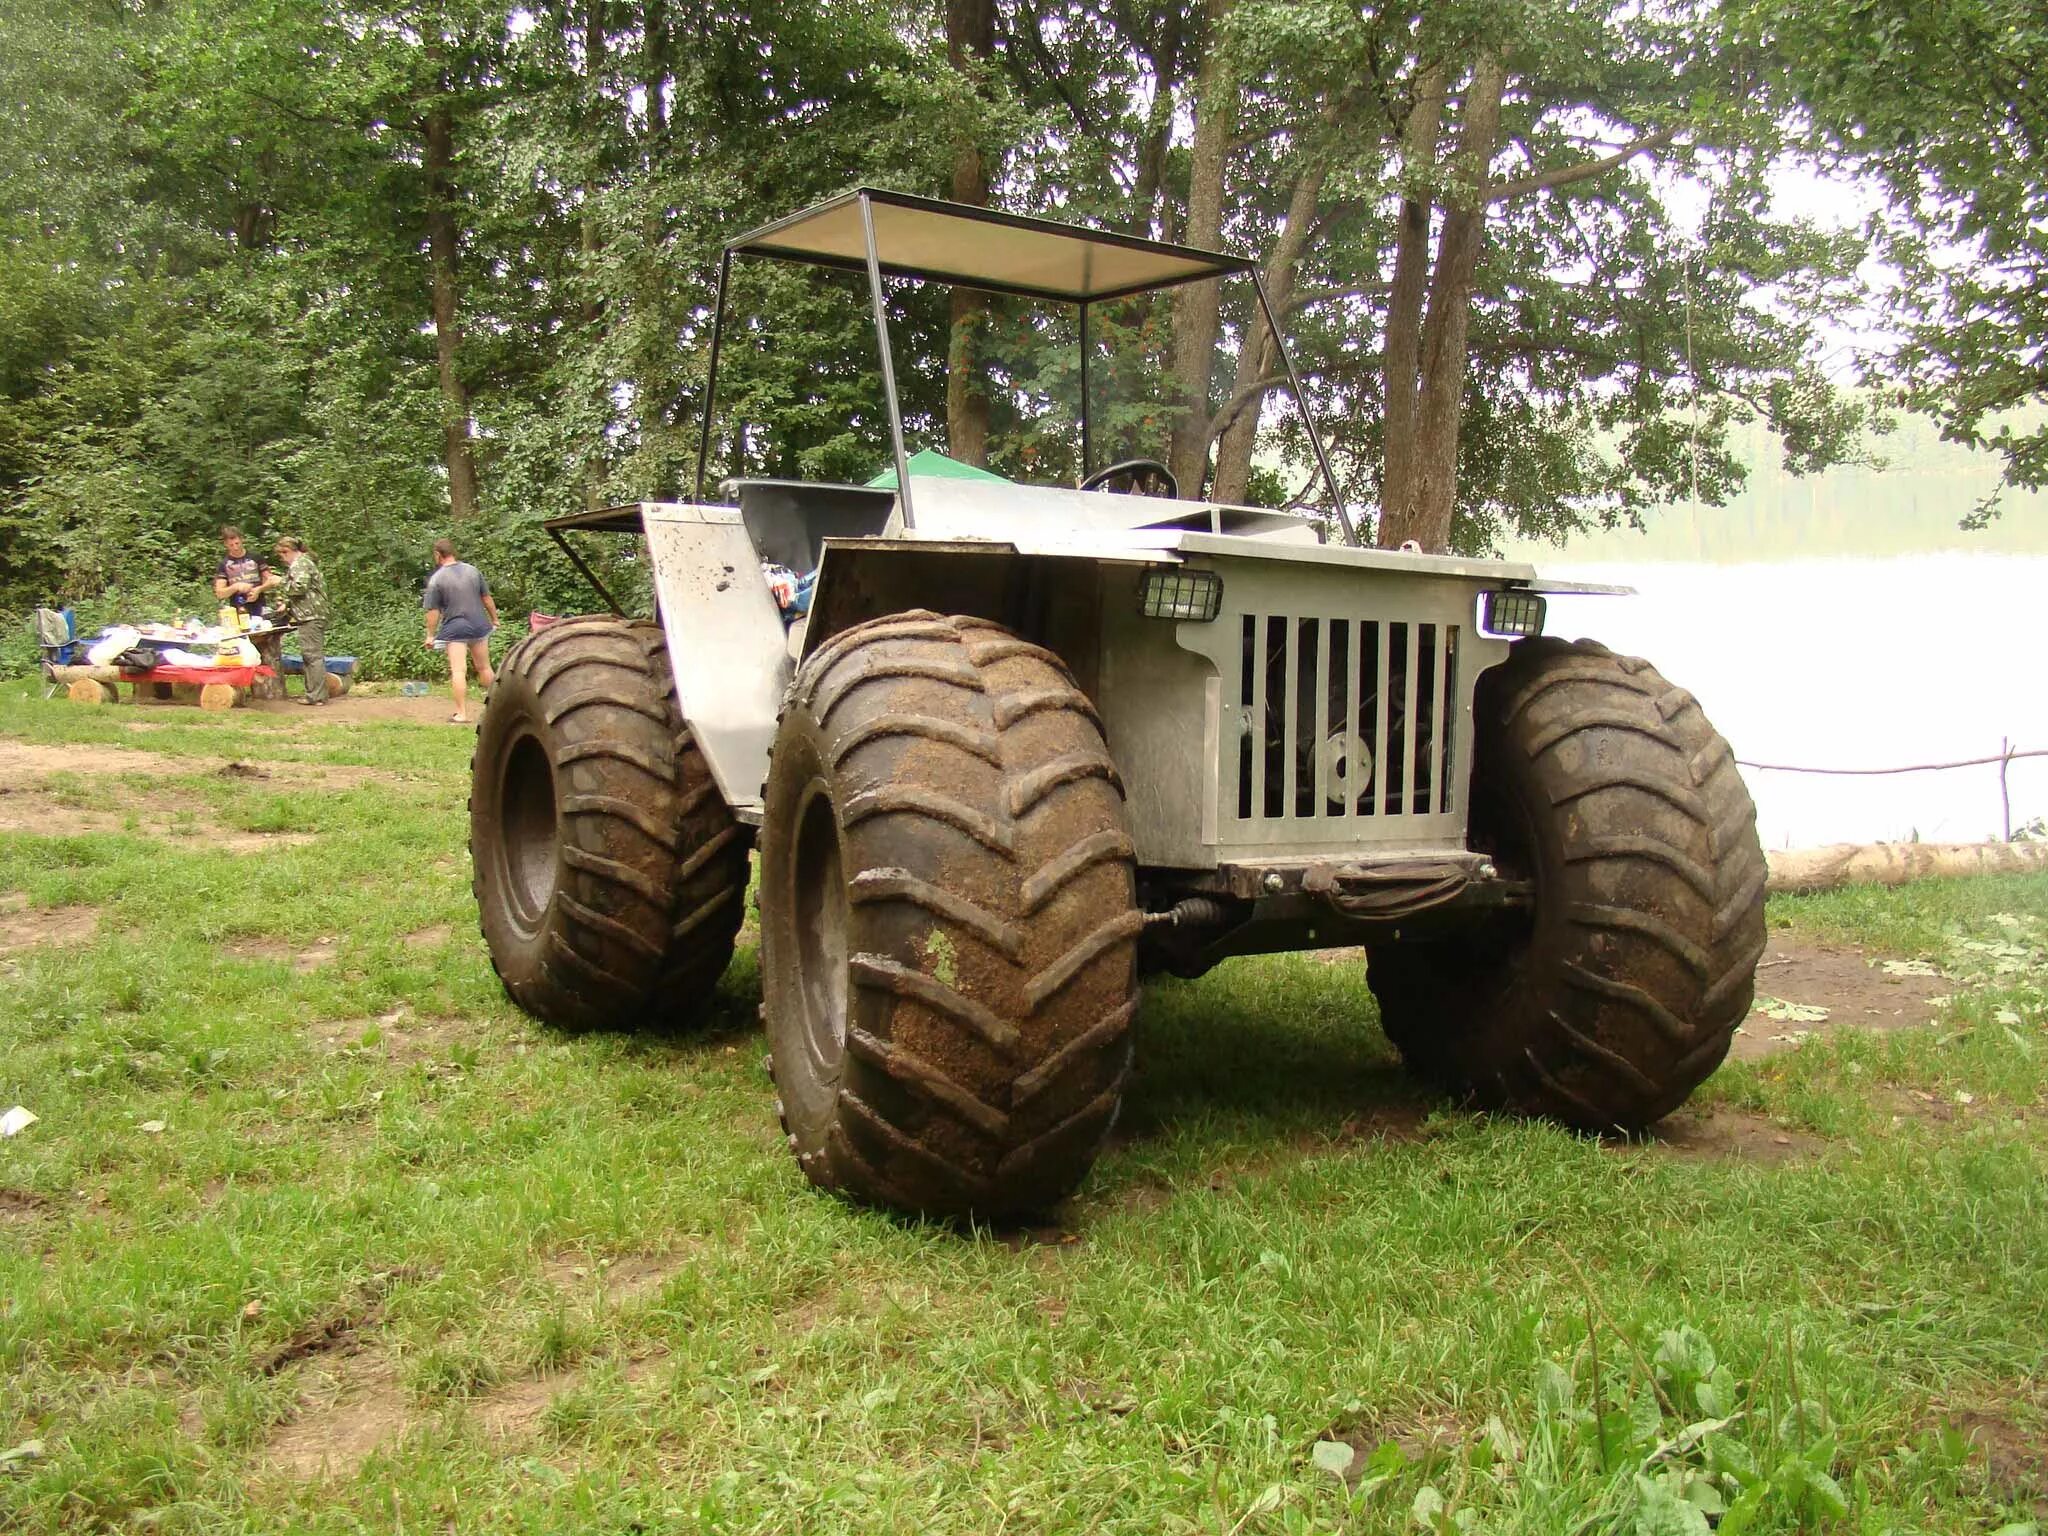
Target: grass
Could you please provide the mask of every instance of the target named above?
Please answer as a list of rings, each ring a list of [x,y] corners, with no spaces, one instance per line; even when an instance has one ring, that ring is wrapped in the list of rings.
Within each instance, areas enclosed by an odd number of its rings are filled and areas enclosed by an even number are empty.
[[[1559,1532],[1744,1530],[1971,1531],[2036,1520],[2048,1409],[2048,1159],[2048,879],[1987,880],[1773,902],[1773,922],[1935,961],[1970,981],[1936,1028],[1842,1034],[1718,1074],[1699,1097],[1707,1113],[1782,1133],[1805,1156],[1712,1160],[1471,1115],[1424,1097],[1396,1070],[1355,965],[1279,956],[1149,988],[1124,1134],[1053,1228],[967,1233],[850,1208],[808,1190],[774,1132],[750,952],[725,977],[704,1031],[685,1038],[556,1033],[524,1019],[498,991],[475,931],[463,843],[468,737],[449,728],[152,712],[143,737],[123,709],[88,710],[0,695],[0,742],[143,747],[167,759],[150,776],[70,773],[43,787],[57,806],[114,808],[122,824],[75,837],[0,831],[0,920],[93,908],[95,936],[0,955],[0,1106],[27,1104],[42,1120],[0,1146],[0,1529],[161,1530]],[[231,758],[271,777],[223,777]]]

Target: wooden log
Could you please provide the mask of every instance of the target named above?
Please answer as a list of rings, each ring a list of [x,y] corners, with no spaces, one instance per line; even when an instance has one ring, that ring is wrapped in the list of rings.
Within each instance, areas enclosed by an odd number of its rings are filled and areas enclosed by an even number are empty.
[[[208,683],[200,686],[198,693],[198,706],[202,711],[217,712],[233,709],[240,701],[240,690],[229,684],[221,683]]]
[[[124,680],[121,672],[117,667],[82,664],[68,664],[53,667],[52,672],[55,680],[66,683],[82,680],[87,680],[117,684]]]
[[[1834,844],[1820,848],[1767,852],[1767,889],[1774,892],[1814,891],[1856,884],[1900,885],[1921,879],[2048,871],[2048,843],[1904,844]]]
[[[77,677],[67,683],[67,696],[75,702],[97,705],[116,701],[119,697],[112,685],[89,677]]]

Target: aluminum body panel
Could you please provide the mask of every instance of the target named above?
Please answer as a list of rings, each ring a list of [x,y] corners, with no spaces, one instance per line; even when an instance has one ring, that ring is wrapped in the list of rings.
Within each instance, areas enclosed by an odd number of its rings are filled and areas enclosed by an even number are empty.
[[[1221,674],[1213,660],[1183,644],[1180,631],[1214,627],[1141,617],[1138,611],[1136,572],[1098,567],[1095,581],[1077,590],[1076,601],[1095,601],[1100,617],[1101,644],[1094,696],[1111,755],[1125,784],[1126,808],[1140,865],[1204,870],[1216,864],[1217,767],[1221,748]]]
[[[1183,555],[1229,556],[1262,561],[1283,561],[1350,571],[1461,577],[1477,583],[1475,590],[1506,585],[1525,585],[1537,578],[1535,568],[1524,563],[1448,555],[1436,555],[1336,544],[1303,545],[1260,538],[1236,539],[1203,532],[1184,532],[1175,546]]]
[[[1200,689],[1155,678],[1134,702],[1104,700],[1113,733],[1143,745],[1135,761],[1119,756],[1127,782],[1141,781],[1130,804],[1141,862],[1200,868],[1235,858],[1313,857],[1348,848],[1377,851],[1463,847],[1473,738],[1471,700],[1478,674],[1507,656],[1509,643],[1479,634],[1474,622],[1477,597],[1490,583],[1475,578],[1242,557],[1193,561],[1223,578],[1222,611],[1214,622],[1175,624],[1177,645],[1208,663]],[[1168,741],[1175,730],[1203,744],[1199,786]],[[1105,646],[1105,675],[1133,664]]]
[[[1140,498],[918,477],[926,522],[876,538],[826,538],[806,650],[860,619],[919,605],[982,614],[1030,633],[1065,656],[1097,706],[1124,782],[1139,863],[1148,867],[1210,870],[1225,862],[1463,848],[1472,741],[1471,697],[1479,672],[1505,658],[1509,644],[1479,632],[1476,608],[1484,591],[1533,579],[1526,565],[1306,543],[1283,523],[1268,537],[1135,525],[1133,519],[1204,509]],[[768,754],[796,648],[759,573],[759,555],[738,508],[645,503],[641,506],[680,699],[727,803],[746,821],[759,817]],[[1224,583],[1219,618],[1208,624],[1142,619],[1137,596],[1145,568],[1183,563],[1216,572]]]
[[[1121,546],[1135,550],[1170,550],[1192,525],[1220,524],[1225,535],[1254,535],[1292,548],[1317,547],[1314,525],[1305,519],[1271,510],[1101,492],[912,474],[910,481],[916,512],[916,528],[904,530],[900,516],[890,519],[889,535],[945,539],[980,538],[1008,542],[1029,553],[1095,553],[1111,535],[1122,534]]]
[[[793,665],[782,618],[762,576],[759,560],[736,508],[643,503],[641,512],[679,703],[727,804],[746,821],[759,817],[770,746]]]

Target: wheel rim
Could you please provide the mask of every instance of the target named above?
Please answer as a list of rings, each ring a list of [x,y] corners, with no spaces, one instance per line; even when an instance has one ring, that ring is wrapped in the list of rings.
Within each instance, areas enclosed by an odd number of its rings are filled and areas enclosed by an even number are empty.
[[[789,908],[794,920],[796,996],[802,1019],[802,1036],[817,1080],[835,1080],[845,1051],[848,959],[848,912],[836,815],[823,782],[812,783],[798,813],[795,855],[791,865]]]
[[[557,809],[552,768],[545,749],[537,738],[529,734],[518,737],[507,752],[500,787],[502,878],[510,911],[517,925],[529,935],[539,930],[553,895],[558,873]]]

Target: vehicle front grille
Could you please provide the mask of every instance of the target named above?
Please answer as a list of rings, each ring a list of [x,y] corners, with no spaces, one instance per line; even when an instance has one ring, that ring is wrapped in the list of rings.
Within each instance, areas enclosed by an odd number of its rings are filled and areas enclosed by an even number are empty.
[[[1457,672],[1460,626],[1454,624],[1260,614],[1242,614],[1240,660],[1236,685],[1237,740],[1224,743],[1223,812],[1241,822],[1282,822],[1336,832],[1341,822],[1364,841],[1399,834],[1389,819],[1447,815],[1455,810],[1453,723],[1458,712]]]

